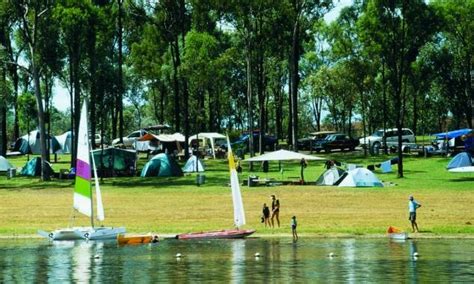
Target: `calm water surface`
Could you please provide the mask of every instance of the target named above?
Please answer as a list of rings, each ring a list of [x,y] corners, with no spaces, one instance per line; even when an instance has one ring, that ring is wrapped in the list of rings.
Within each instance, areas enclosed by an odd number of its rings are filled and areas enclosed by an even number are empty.
[[[148,245],[119,246],[114,242],[51,242],[44,240],[18,240],[14,241],[0,240],[0,283],[22,282],[77,283],[108,283],[112,282],[145,283],[168,282],[282,282],[400,282],[421,283],[437,281],[446,282],[474,282],[474,240],[411,240],[396,242],[384,239],[302,239],[295,244],[289,239],[271,239],[251,238],[246,240],[184,241],[170,240],[163,240],[158,244]],[[415,251],[420,255],[417,259],[412,256]],[[181,253],[184,257],[176,258],[176,253]],[[257,251],[262,257],[255,258]],[[330,252],[336,255],[329,258]]]

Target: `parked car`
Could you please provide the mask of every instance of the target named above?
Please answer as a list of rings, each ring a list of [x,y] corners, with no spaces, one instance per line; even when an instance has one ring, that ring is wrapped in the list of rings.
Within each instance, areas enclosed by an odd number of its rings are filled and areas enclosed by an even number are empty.
[[[359,145],[359,141],[356,139],[354,139],[347,135],[343,134],[331,134],[323,140],[316,143],[314,147],[315,152],[319,152],[322,150],[329,152],[332,150],[336,149],[340,149],[342,151],[346,149],[352,151],[356,148],[355,147]]]
[[[146,130],[141,129],[133,132],[127,136],[122,138],[123,140],[123,145],[126,147],[132,147],[135,141],[141,137],[148,133]],[[120,139],[118,138],[117,138],[112,141],[112,146],[114,146],[120,143]]]
[[[94,141],[96,147],[100,147],[102,142],[104,145],[108,145],[110,141],[109,140],[106,135],[102,135],[99,133],[95,133],[94,140]]]
[[[360,145],[364,147],[369,146],[369,148],[376,147],[381,147],[385,136],[386,142],[398,142],[398,131],[395,127],[391,129],[386,129],[384,134],[384,130],[380,129],[376,131],[371,135],[367,137],[359,139]],[[415,135],[412,130],[403,127],[402,132],[402,142],[407,143],[415,143],[416,139]]]
[[[250,136],[247,132],[246,134],[241,135],[237,140],[232,143],[231,144],[232,148],[236,153],[237,151],[238,150],[243,150],[244,152],[248,152],[249,150],[249,140]],[[265,150],[268,150],[273,151],[278,141],[278,140],[275,136],[269,135],[264,135],[264,146]],[[254,151],[258,151],[259,147],[259,133],[255,131],[253,135]],[[223,143],[220,147],[223,149],[227,150],[227,145]]]
[[[328,136],[332,134],[336,134],[338,132],[334,131],[319,131],[321,132],[316,132],[310,133],[310,135],[309,136],[304,138],[298,139],[297,143],[298,145],[298,149],[303,150],[310,150],[312,146],[316,145],[316,143],[323,140]]]

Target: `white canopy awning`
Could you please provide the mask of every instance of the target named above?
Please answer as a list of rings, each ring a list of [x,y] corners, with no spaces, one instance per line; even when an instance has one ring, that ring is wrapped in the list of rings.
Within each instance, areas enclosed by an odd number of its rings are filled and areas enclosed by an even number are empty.
[[[206,146],[206,139],[209,139],[210,143],[210,149],[214,159],[215,157],[215,140],[218,139],[225,139],[226,137],[225,135],[215,132],[203,132],[195,135],[190,136],[188,142],[191,143],[191,141],[195,140],[196,139],[203,140],[203,145],[201,146]]]
[[[303,158],[306,160],[327,160],[324,158],[318,157],[299,153],[291,151],[285,150],[280,150],[268,153],[258,156],[247,159],[245,161],[249,162],[266,161],[273,161],[294,160],[300,160]]]
[[[193,139],[197,139],[199,136],[200,140],[202,138],[213,139],[217,139],[221,138],[225,139],[226,137],[225,135],[215,132],[204,132],[200,133],[193,135],[189,137],[189,141],[190,143]]]

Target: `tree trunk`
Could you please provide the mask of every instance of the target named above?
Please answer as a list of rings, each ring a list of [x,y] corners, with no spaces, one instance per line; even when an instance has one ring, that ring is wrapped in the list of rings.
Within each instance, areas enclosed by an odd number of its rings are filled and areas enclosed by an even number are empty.
[[[298,98],[299,76],[299,38],[300,28],[299,19],[297,18],[294,26],[292,40],[291,63],[291,70],[292,68],[291,76],[292,86],[291,90],[292,108],[292,126],[291,139],[294,151],[298,151],[297,145],[298,125]]]
[[[174,111],[175,129],[178,133],[180,130],[180,106],[179,99],[180,101],[179,83],[179,79],[178,70],[180,63],[179,51],[178,38],[176,37],[173,42],[172,42],[170,47],[173,61],[173,78],[174,100]]]
[[[249,137],[249,146],[250,156],[253,157],[254,153],[253,124],[252,102],[252,92],[251,71],[251,61],[250,48],[248,46],[246,57],[247,69],[246,67],[247,79],[247,109],[248,115]],[[251,164],[251,169],[252,167],[252,162]]]
[[[38,111],[38,121],[40,137],[41,155],[42,164],[41,177],[42,181],[49,181],[50,177],[46,171],[47,159],[46,133],[45,128],[45,121],[43,103],[40,86],[40,80],[38,71],[34,62],[34,51],[32,46],[30,44],[30,53],[32,57],[31,69],[33,78],[35,95]]]
[[[123,106],[123,97],[124,89],[123,85],[122,56],[123,35],[122,18],[123,17],[122,12],[122,8],[123,0],[118,0],[119,11],[118,12],[118,87],[117,102],[116,100],[118,110],[119,124],[119,129],[118,127],[119,132],[120,142],[123,143],[124,129]]]
[[[0,155],[2,156],[6,156],[7,150],[8,141],[7,136],[7,125],[6,121],[7,117],[6,112],[6,98],[7,94],[6,93],[2,93],[1,95],[0,93],[0,98],[2,98],[0,102]],[[1,86],[5,85],[6,83],[6,71],[7,70],[3,69],[0,85]],[[7,89],[2,87],[0,91],[6,90]]]

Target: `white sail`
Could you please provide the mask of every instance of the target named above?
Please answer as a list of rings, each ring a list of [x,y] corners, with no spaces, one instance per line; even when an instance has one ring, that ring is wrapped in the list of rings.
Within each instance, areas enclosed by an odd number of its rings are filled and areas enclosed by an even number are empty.
[[[90,151],[88,135],[87,110],[86,102],[84,103],[81,112],[78,134],[78,145],[77,152],[76,171],[75,186],[73,207],[81,213],[90,217],[92,216],[92,194],[90,185],[91,177],[91,171],[89,153]]]
[[[234,223],[237,228],[245,224],[246,224],[244,209],[242,199],[239,182],[233,155],[229,139],[227,135],[228,157],[230,173],[230,181],[231,185],[233,202],[234,212]]]
[[[92,153],[92,160],[94,176],[96,193],[96,203],[97,217],[96,215],[97,220],[102,221],[104,221],[105,217],[103,204],[102,201],[101,192],[98,180],[97,171],[94,156]]]

